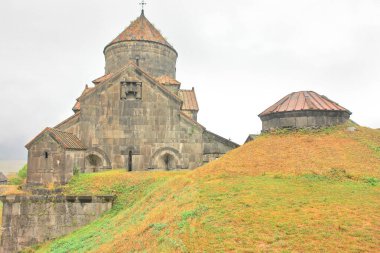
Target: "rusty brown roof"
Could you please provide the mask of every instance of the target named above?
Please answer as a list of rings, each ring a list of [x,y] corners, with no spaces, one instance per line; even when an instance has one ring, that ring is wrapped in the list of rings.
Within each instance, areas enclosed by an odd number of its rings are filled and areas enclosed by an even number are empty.
[[[31,141],[30,141],[25,147],[29,149],[32,144],[39,139],[46,133],[47,133],[55,140],[64,148],[66,149],[79,150],[85,150],[86,148],[82,142],[74,135],[70,133],[64,132],[54,128],[51,128],[47,127]]]
[[[81,102],[77,101],[76,102],[72,109],[75,113],[79,111],[80,111],[80,103]]]
[[[163,75],[163,76],[158,77],[157,76],[156,81],[163,85],[180,85],[181,83],[173,78],[167,75]]]
[[[113,73],[109,73],[109,74],[104,75],[92,81],[95,85],[96,85],[109,79],[113,76]]]
[[[319,94],[313,91],[302,91],[298,92],[294,92],[286,96],[260,114],[259,113],[259,117],[274,113],[286,112],[297,111],[314,110],[331,111],[345,111],[351,114],[351,112],[337,103],[329,99],[325,96]]]
[[[182,102],[181,98],[180,98],[175,94],[168,89],[166,86],[159,83],[151,76],[143,70],[132,61],[129,61],[126,65],[113,75],[113,76],[117,77],[118,75],[119,74],[123,72],[127,67],[132,66],[137,71],[142,74],[149,80],[155,84],[165,93],[179,102]],[[98,89],[103,86],[106,82],[104,81],[94,87],[84,94],[79,98],[77,99],[83,99],[83,98],[92,94]],[[108,80],[112,78],[107,79]]]
[[[166,40],[158,30],[154,26],[145,16],[143,11],[140,16],[135,20],[121,33],[110,43],[106,47],[113,44],[124,41],[150,41],[162,44],[171,48],[174,49]]]
[[[78,98],[75,104],[72,109],[75,113],[79,111],[80,111],[80,101],[79,103]],[[82,93],[80,97],[87,94],[92,88],[93,90],[93,87],[90,88],[90,86],[89,88],[87,84],[85,87],[85,88]]]
[[[191,90],[179,90],[179,96],[183,102],[181,110],[189,110],[198,111],[199,109],[196,97],[194,88]]]

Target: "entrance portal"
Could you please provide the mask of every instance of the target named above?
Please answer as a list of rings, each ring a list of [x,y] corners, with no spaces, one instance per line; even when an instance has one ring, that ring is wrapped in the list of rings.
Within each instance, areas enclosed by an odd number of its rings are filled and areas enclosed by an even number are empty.
[[[86,157],[86,170],[89,172],[96,172],[100,171],[103,167],[103,165],[102,161],[100,157],[94,154],[91,154]]]
[[[157,169],[162,170],[172,170],[177,168],[178,161],[172,154],[166,153],[162,155],[158,158],[157,165]]]
[[[157,150],[153,155],[150,162],[150,167],[148,167],[152,169],[165,170],[169,170],[182,169],[183,167],[182,158],[180,153],[175,149],[171,147],[165,147]]]

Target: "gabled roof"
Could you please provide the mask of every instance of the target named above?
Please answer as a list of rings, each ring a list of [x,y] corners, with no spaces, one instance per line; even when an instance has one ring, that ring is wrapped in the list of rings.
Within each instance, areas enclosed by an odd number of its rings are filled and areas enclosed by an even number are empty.
[[[75,113],[79,111],[80,111],[80,101],[79,103],[78,98],[75,104],[72,109]],[[88,87],[88,85],[86,85],[84,90],[83,91],[81,95],[82,96],[86,94],[92,89],[93,89],[93,87],[91,88]]]
[[[77,99],[82,99],[88,96],[93,93],[98,89],[102,89],[100,88],[107,83],[115,78],[115,79],[123,72],[129,67],[130,67],[134,68],[135,72],[136,72],[143,76],[154,84],[165,94],[170,97],[179,102],[182,102],[181,98],[180,98],[175,94],[173,93],[163,85],[158,82],[151,76],[143,70],[132,61],[129,61],[125,66],[116,72],[112,74],[112,77],[111,77],[106,80],[104,80],[94,87],[89,90],[90,91],[85,94],[84,94],[79,98]]]
[[[234,142],[229,139],[227,139],[210,131],[206,130],[205,129],[205,133],[210,135],[214,138],[216,138],[219,142],[224,143],[224,144],[229,146],[232,147],[236,148],[240,146],[240,145]]]
[[[180,85],[181,83],[173,78],[167,75],[163,75],[163,76],[158,77],[157,76],[156,81],[163,85]]]
[[[179,90],[179,96],[183,102],[181,110],[186,110],[199,111],[199,109],[196,97],[194,88],[191,90]]]
[[[7,182],[8,179],[7,178],[1,171],[0,173],[0,182]]]
[[[181,111],[180,110],[180,115],[186,120],[192,124],[193,124],[197,126],[203,130],[204,132],[206,129],[203,125],[198,122],[194,120],[183,112]]]
[[[109,73],[109,74],[104,75],[92,81],[95,85],[96,85],[109,79],[113,76],[113,73]]]
[[[52,128],[47,127],[31,141],[25,146],[28,150],[32,145],[32,144],[39,140],[46,133],[50,135],[53,139],[65,149],[78,150],[85,150],[86,148],[82,142],[74,135],[70,133],[65,132]]]
[[[246,143],[250,141],[254,140],[260,135],[254,134],[249,134],[245,142]]]
[[[106,48],[111,45],[119,42],[126,41],[149,41],[159,43],[174,49],[154,26],[145,16],[143,11],[140,16],[134,21],[122,32],[110,43],[106,47]]]
[[[351,114],[351,112],[337,103],[329,99],[325,96],[319,94],[313,91],[302,91],[298,92],[294,92],[286,96],[276,103],[261,113],[259,117],[274,113],[286,112],[299,111],[313,110],[326,111],[345,111]]]

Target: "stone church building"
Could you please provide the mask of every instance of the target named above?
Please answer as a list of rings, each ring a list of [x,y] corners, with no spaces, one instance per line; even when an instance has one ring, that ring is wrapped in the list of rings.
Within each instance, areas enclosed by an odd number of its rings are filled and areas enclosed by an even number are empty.
[[[93,81],[94,87],[86,86],[73,107],[74,115],[52,128],[46,128],[26,145],[28,152],[28,174],[27,181],[28,185],[64,184],[77,172],[95,172],[123,168],[129,171],[187,169],[192,169],[219,157],[238,145],[209,131],[197,122],[198,105],[194,88],[190,90],[181,90],[181,83],[176,80],[176,68],[177,52],[148,20],[143,13],[110,43],[104,48],[105,62],[105,75]]]

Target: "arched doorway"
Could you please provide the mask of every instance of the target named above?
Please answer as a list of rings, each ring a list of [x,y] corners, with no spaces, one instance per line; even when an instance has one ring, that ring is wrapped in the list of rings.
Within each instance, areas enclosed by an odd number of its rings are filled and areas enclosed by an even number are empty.
[[[172,170],[177,168],[178,161],[172,154],[166,153],[162,155],[161,155],[158,160],[157,165],[157,169],[164,170]]]
[[[150,168],[154,169],[163,170],[169,170],[180,169],[183,167],[180,153],[175,149],[170,147],[165,147],[167,148],[162,148],[156,151],[152,157],[151,162]]]
[[[89,172],[96,172],[101,171],[103,167],[103,163],[101,158],[98,156],[94,154],[91,154],[86,157],[86,165],[85,163],[86,171]]]
[[[91,148],[86,151],[85,158],[85,168],[83,172],[87,173],[96,172],[112,169],[111,163],[110,160],[105,152],[99,148]]]

